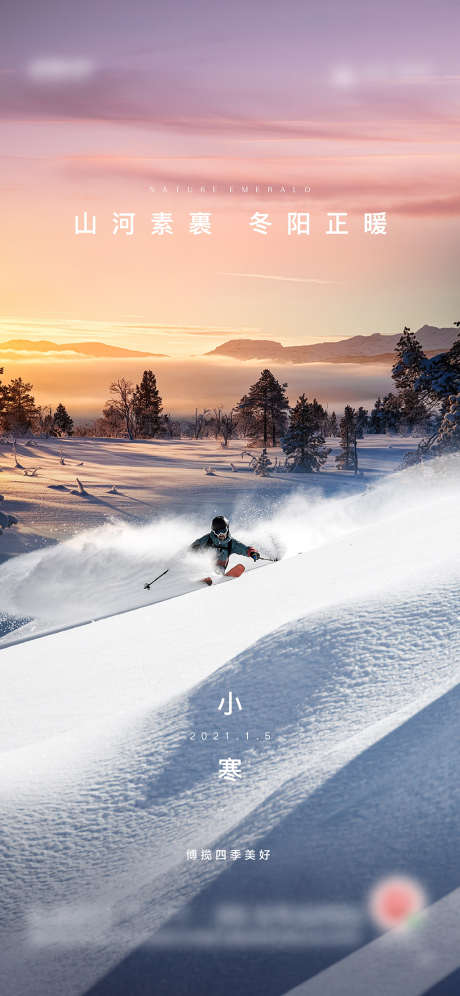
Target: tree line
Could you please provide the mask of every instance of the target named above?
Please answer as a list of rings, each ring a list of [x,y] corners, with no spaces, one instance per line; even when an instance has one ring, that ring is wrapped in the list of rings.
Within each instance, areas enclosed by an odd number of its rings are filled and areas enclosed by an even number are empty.
[[[29,433],[33,434],[57,436],[72,436],[74,429],[74,423],[63,404],[59,402],[53,414],[52,407],[37,405],[32,393],[33,385],[20,377],[11,379],[7,384],[0,381],[0,432],[17,436]],[[3,368],[0,368],[0,377],[3,373]]]
[[[406,325],[396,347],[392,376],[396,388],[382,399],[377,399],[371,412],[347,404],[340,420],[335,412],[329,413],[315,397],[311,402],[303,392],[292,407],[286,393],[287,383],[280,383],[268,368],[263,370],[257,380],[230,411],[218,406],[212,409],[195,410],[194,419],[179,421],[165,411],[154,371],[145,370],[139,384],[135,385],[122,376],[112,383],[101,417],[88,426],[75,426],[62,402],[52,413],[51,408],[37,406],[32,393],[32,385],[16,378],[5,384],[0,383],[0,429],[18,435],[27,432],[55,435],[77,435],[126,436],[130,438],[171,438],[183,436],[199,439],[213,434],[225,447],[233,437],[245,438],[264,449],[280,445],[285,453],[287,468],[312,472],[320,469],[330,452],[325,443],[327,437],[339,436],[340,450],[336,458],[338,468],[358,471],[357,441],[366,433],[380,434],[390,432],[410,433],[415,431],[425,436],[415,452],[407,455],[406,464],[446,451],[460,449],[460,335],[449,350],[428,359],[415,336]]]

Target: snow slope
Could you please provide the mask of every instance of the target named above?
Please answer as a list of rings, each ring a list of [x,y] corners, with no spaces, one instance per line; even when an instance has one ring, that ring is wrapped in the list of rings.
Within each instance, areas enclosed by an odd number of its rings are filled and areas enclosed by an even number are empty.
[[[198,590],[91,623],[4,647],[2,653],[1,792],[2,990],[13,996],[84,993],[204,888],[224,888],[220,865],[184,863],[186,849],[225,840],[233,846],[261,840],[324,792],[319,830],[302,831],[320,866],[323,823],[351,804],[361,817],[349,841],[350,861],[362,847],[368,877],[383,856],[372,852],[372,827],[382,824],[378,798],[395,790],[395,762],[383,748],[382,765],[369,763],[366,806],[363,810],[361,775],[354,781],[354,763],[391,734],[406,737],[406,760],[398,756],[398,788],[387,835],[393,849],[416,838],[425,853],[431,840],[410,826],[411,807],[417,808],[417,779],[424,783],[420,798],[436,807],[447,797],[455,822],[460,806],[454,773],[454,725],[450,714],[439,739],[427,706],[456,687],[460,669],[458,613],[459,577],[459,461],[453,458],[391,477],[369,493],[308,503],[296,498],[259,526],[283,544],[286,559],[210,589]],[[218,759],[228,754],[227,742],[190,740],[191,732],[225,730],[231,721],[222,719],[216,706],[230,688],[240,696],[245,711],[229,730],[251,730],[250,742],[234,741],[245,772],[240,785],[218,781]],[[448,868],[431,881],[430,897],[446,887]],[[106,992],[135,992],[131,985],[117,991],[116,975]],[[452,841],[446,839],[443,854],[451,854]],[[339,777],[339,791],[327,791]],[[299,538],[306,552],[298,554]]]
[[[441,500],[454,484],[454,470],[440,474],[427,466],[416,479],[411,473],[386,481],[384,474],[399,464],[408,441],[391,442],[370,436],[365,442],[362,475],[337,473],[335,469],[311,475],[287,474],[261,479],[248,471],[245,463],[237,473],[229,472],[229,455],[237,459],[237,450],[224,456],[207,442],[167,444],[154,451],[155,466],[152,474],[152,444],[131,444],[120,441],[96,441],[69,452],[90,458],[94,483],[86,484],[94,496],[108,470],[117,481],[124,480],[123,494],[109,499],[120,506],[101,519],[101,500],[91,501],[81,522],[83,498],[55,491],[50,505],[40,499],[41,518],[63,541],[11,559],[0,566],[1,606],[14,620],[33,618],[26,630],[9,636],[11,640],[119,612],[194,590],[200,577],[211,572],[211,562],[186,553],[191,541],[208,530],[211,516],[224,510],[230,515],[232,534],[258,547],[264,556],[291,556],[355,530],[358,525],[388,517],[404,503],[415,509],[423,506],[425,491]],[[126,517],[126,502],[132,501],[134,490],[143,514],[149,519]],[[203,476],[200,461],[214,454],[217,471],[214,477]],[[148,593],[144,592],[143,584],[169,567],[169,574]],[[38,527],[33,511],[19,513],[30,529]],[[163,480],[164,493],[148,500],[147,481],[157,489]],[[27,488],[40,488],[40,480],[27,479]],[[63,478],[70,473],[66,466],[59,469]],[[414,482],[423,480],[423,494]],[[117,458],[117,468],[106,463]],[[65,538],[77,526],[76,536]]]
[[[301,481],[305,475],[277,474],[263,480],[249,471],[245,441],[233,440],[225,449],[214,439],[143,440],[79,438],[59,440],[34,438],[17,443],[17,467],[11,445],[0,439],[0,490],[4,496],[3,511],[18,516],[19,524],[15,529],[6,531],[0,539],[0,560],[66,539],[85,530],[116,521],[133,526],[170,513],[193,516],[198,508],[208,518],[219,505],[231,510],[241,501],[245,504],[281,498],[297,488],[328,494],[339,489],[353,493],[383,472],[395,469],[405,453],[417,447],[418,438],[375,436],[361,440],[359,448],[361,473],[357,479],[351,474],[337,471],[334,458],[338,450],[338,439],[329,440],[332,451],[324,471]],[[85,497],[78,493],[76,477],[81,480],[87,493]],[[203,471],[209,465],[215,472],[209,476]],[[272,455],[282,457],[278,448]]]

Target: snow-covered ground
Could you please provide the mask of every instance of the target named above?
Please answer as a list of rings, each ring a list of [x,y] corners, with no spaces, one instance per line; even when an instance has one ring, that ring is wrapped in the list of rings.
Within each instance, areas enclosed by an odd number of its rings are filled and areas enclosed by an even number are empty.
[[[36,546],[61,540],[90,527],[101,525],[114,518],[133,524],[149,521],[165,512],[181,512],[190,517],[206,516],[217,506],[233,507],[239,496],[257,501],[265,494],[281,496],[299,485],[299,474],[279,474],[263,481],[248,470],[248,458],[241,459],[247,444],[234,440],[225,449],[215,439],[158,441],[78,438],[59,440],[34,439],[17,444],[17,468],[11,444],[0,438],[0,491],[4,496],[2,510],[20,517],[19,529],[4,534],[0,541],[0,560]],[[373,437],[364,438],[359,445],[361,470],[366,481],[396,468],[405,452],[417,446],[417,437]],[[338,450],[338,439],[327,441],[333,450],[321,475],[300,475],[300,485],[327,494],[338,489],[363,487],[363,482],[356,483],[353,474],[336,472],[334,457]],[[88,493],[86,498],[79,496],[76,478],[80,479]],[[206,476],[204,469],[209,466],[215,470],[215,476]],[[269,453],[280,457],[281,451],[277,449]]]
[[[383,875],[400,871],[418,878],[432,904],[460,885],[458,752],[460,459],[455,456],[392,474],[405,446],[366,440],[362,450],[363,477],[338,474],[333,468],[309,478],[281,475],[265,480],[228,469],[229,454],[204,444],[138,445],[143,474],[156,474],[157,503],[131,521],[95,519],[88,531],[84,498],[57,492],[65,526],[75,533],[78,519],[68,522],[71,501],[85,522],[85,533],[4,562],[0,574],[5,611],[34,620],[4,639],[0,662],[2,678],[1,767],[2,834],[0,991],[8,996],[98,994],[281,994],[373,938],[365,907],[368,890]],[[258,903],[268,909],[291,902],[341,902],[358,912],[358,927],[346,943],[289,946],[289,940],[250,944],[250,929],[228,948],[210,920],[232,902],[234,919]],[[184,551],[215,511],[230,511],[235,534],[282,560],[252,568],[241,578],[204,589],[196,583],[206,564]],[[152,487],[136,466],[128,488],[129,467],[137,444],[104,443],[117,453],[103,486],[124,483],[123,517],[132,491],[145,498]],[[185,861],[186,849],[269,847],[267,863]],[[85,460],[80,476],[88,491],[101,495],[101,460],[83,474],[93,444],[83,441],[67,451]],[[242,778],[233,784],[218,778],[220,758],[240,758]],[[37,508],[27,488],[18,515],[31,528]],[[145,596],[141,583],[170,562],[170,574]],[[217,706],[232,690],[243,710],[225,718]],[[179,477],[166,465],[173,445],[178,446]],[[430,981],[446,973],[431,951]],[[201,925],[201,948],[189,933],[191,922]],[[344,996],[358,992],[359,964],[354,977]],[[206,478],[201,467],[215,461],[217,475]],[[134,447],[124,470],[119,450]]]
[[[84,439],[32,441],[32,445],[17,444],[17,468],[11,446],[4,445],[0,453],[0,482],[4,497],[2,510],[17,517],[18,524],[0,534],[0,585],[4,592],[0,607],[0,635],[25,618],[33,618],[28,634],[117,612],[185,592],[197,585],[196,562],[183,554],[192,539],[207,532],[212,515],[223,512],[231,517],[233,534],[258,544],[267,557],[308,549],[343,527],[349,529],[348,517],[354,514],[346,500],[398,467],[405,452],[417,446],[417,438],[368,437],[360,443],[360,474],[336,471],[337,440],[330,439],[331,454],[321,474],[274,473],[265,479],[255,475],[248,468],[248,455],[241,441],[233,441],[225,450],[216,440],[142,441]],[[171,571],[148,595],[143,592],[143,585],[168,565]],[[341,500],[328,506],[321,499],[332,496]],[[77,476],[88,494],[78,493]],[[36,477],[25,474],[38,467]],[[205,474],[205,466],[214,470],[212,475]],[[276,450],[271,458],[281,457],[281,451]]]

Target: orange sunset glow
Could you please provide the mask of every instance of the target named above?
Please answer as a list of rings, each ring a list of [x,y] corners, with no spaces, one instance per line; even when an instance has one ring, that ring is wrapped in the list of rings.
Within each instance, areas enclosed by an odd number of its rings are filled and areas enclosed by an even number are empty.
[[[269,338],[286,344],[305,344],[376,332],[395,333],[404,323],[449,325],[455,317],[457,293],[459,107],[460,89],[456,50],[439,30],[439,18],[419,4],[415,24],[407,6],[404,16],[411,33],[400,38],[400,9],[392,3],[383,17],[358,1],[329,20],[315,3],[309,12],[291,0],[283,16],[253,7],[240,23],[237,3],[222,41],[218,21],[198,16],[175,0],[167,23],[158,24],[153,7],[138,0],[136,21],[120,6],[119,17],[100,21],[85,3],[71,32],[58,6],[50,1],[47,30],[37,12],[29,11],[26,29],[12,16],[6,23],[0,108],[2,143],[2,243],[0,340],[98,341],[167,356],[179,362],[200,355],[233,338]],[[367,212],[386,213],[387,234],[366,234],[362,220]],[[288,212],[309,214],[309,234],[288,234]],[[191,214],[207,213],[212,232],[196,235],[190,232]],[[348,234],[328,235],[328,213],[343,213]],[[63,390],[81,376],[69,361],[58,368]],[[170,232],[152,235],[152,215],[170,215]],[[114,213],[132,216],[132,234],[115,230]],[[95,220],[96,235],[74,233],[84,214]],[[255,211],[269,219],[266,235],[250,227]],[[187,404],[176,362],[173,398]],[[27,360],[52,368],[58,360],[50,353]],[[106,378],[101,376],[91,398],[99,398]],[[46,393],[50,378],[38,376]]]

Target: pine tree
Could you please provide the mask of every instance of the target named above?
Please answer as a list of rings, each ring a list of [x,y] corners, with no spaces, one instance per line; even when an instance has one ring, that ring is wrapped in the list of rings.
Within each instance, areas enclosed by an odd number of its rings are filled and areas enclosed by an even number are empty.
[[[392,371],[392,376],[398,389],[397,402],[401,424],[411,431],[416,427],[431,435],[420,443],[416,453],[406,454],[403,465],[407,466],[440,452],[441,442],[440,431],[443,424],[448,436],[452,422],[450,418],[444,424],[444,418],[448,412],[452,417],[452,400],[460,393],[460,336],[448,351],[428,358],[424,353],[419,342],[406,327],[396,347],[397,359]],[[392,394],[385,399],[387,410],[389,399],[394,399]],[[455,426],[456,415],[452,421]]]
[[[328,416],[326,411],[322,405],[314,398],[311,404],[312,410],[312,415],[317,424],[318,428],[323,436],[325,435],[327,420]]]
[[[401,425],[402,417],[401,398],[391,392],[383,398],[381,410],[382,414],[382,423],[385,432],[398,432]]]
[[[326,448],[322,430],[324,409],[315,400],[310,404],[303,393],[292,410],[291,408],[289,426],[285,435],[281,442],[284,452],[294,458],[288,469],[306,472],[319,471],[326,460],[330,450]]]
[[[392,369],[392,376],[398,389],[398,401],[402,424],[410,431],[417,427],[425,430],[431,412],[441,410],[448,396],[460,389],[460,369],[456,375],[455,345],[448,351],[431,358],[427,358],[416,336],[405,330],[395,349],[397,360]]]
[[[392,377],[396,385],[400,391],[410,390],[414,390],[414,385],[422,370],[423,366],[423,362],[426,358],[425,354],[416,336],[407,329],[405,329],[400,338],[395,348],[396,361],[392,369]]]
[[[460,393],[447,398],[442,418],[438,417],[436,429],[429,438],[422,441],[418,446],[416,452],[407,452],[401,466],[408,467],[425,460],[447,453],[452,453],[460,451]]]
[[[339,469],[347,470],[352,469],[357,473],[358,468],[357,445],[357,412],[348,404],[344,411],[344,415],[340,422],[340,439],[341,451],[335,458]]]
[[[257,475],[262,476],[267,476],[269,473],[272,466],[272,462],[267,455],[266,447],[264,447],[261,452],[259,456],[256,460],[254,466],[254,471]]]
[[[239,424],[242,430],[251,438],[263,440],[264,447],[270,445],[276,446],[277,438],[283,433],[286,424],[289,402],[285,392],[286,383],[280,384],[269,369],[265,369],[255,384],[250,387],[248,394],[242,397],[238,406]]]
[[[379,396],[376,401],[369,417],[369,432],[376,434],[381,434],[385,432],[385,416],[382,407],[382,401]]]
[[[58,435],[65,434],[69,436],[73,435],[73,420],[69,415],[65,407],[62,403],[59,403],[54,413],[53,420],[53,427],[56,431]]]
[[[364,407],[360,406],[357,413],[357,438],[363,439],[364,433],[368,427],[368,411]]]
[[[133,408],[136,430],[136,434],[142,437],[153,438],[160,430],[162,422],[161,416],[162,408],[162,400],[157,387],[155,374],[150,370],[145,370],[140,384],[137,385],[133,397]]]
[[[450,396],[437,434],[436,445],[439,452],[455,452],[460,450],[460,392],[459,394]]]
[[[334,410],[328,418],[327,429],[327,434],[334,437],[339,435],[339,430],[337,418],[335,411]]]
[[[419,395],[432,408],[442,406],[450,396],[457,394],[460,390],[460,336],[448,351],[423,360],[421,367],[421,372],[414,386]]]
[[[2,424],[4,431],[16,433],[24,433],[34,428],[37,423],[39,413],[33,395],[31,394],[32,384],[25,382],[20,377],[13,379],[2,387],[3,401]]]

